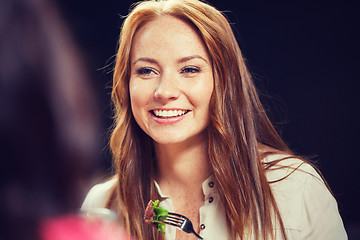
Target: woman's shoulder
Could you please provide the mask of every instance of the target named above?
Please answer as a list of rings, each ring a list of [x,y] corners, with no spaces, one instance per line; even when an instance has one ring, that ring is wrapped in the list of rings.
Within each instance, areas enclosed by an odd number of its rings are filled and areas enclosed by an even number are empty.
[[[115,176],[110,179],[102,183],[97,184],[92,187],[86,196],[84,201],[81,207],[81,210],[86,210],[94,208],[104,208],[116,184],[117,179],[116,176]]]
[[[301,158],[287,154],[275,154],[267,157],[263,161],[265,168],[267,168],[266,175],[267,179],[283,220],[286,229],[292,229],[298,232],[302,239],[347,239],[343,224],[338,209],[337,203],[321,174],[313,164]]]
[[[288,178],[296,183],[302,184],[305,181],[311,180],[318,181],[322,184],[324,184],[323,178],[320,176],[319,172],[315,166],[311,163],[298,156],[292,155],[285,153],[278,153],[274,154],[271,154],[263,158],[263,163],[266,170],[266,174],[267,178],[270,183],[275,182],[279,182]]]
[[[273,154],[266,157],[263,161],[266,171],[266,176],[274,195],[279,199],[284,199],[286,202],[291,199],[297,202],[304,199],[307,194],[322,193],[326,195],[331,196],[330,192],[325,181],[318,170],[313,164],[299,157],[287,154]]]

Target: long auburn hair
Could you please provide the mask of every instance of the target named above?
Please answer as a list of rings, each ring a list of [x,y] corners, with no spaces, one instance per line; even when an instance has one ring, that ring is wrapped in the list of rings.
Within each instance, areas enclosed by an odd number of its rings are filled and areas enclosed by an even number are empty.
[[[274,237],[273,228],[275,221],[279,223],[283,237],[286,239],[284,226],[276,203],[265,175],[267,168],[261,160],[263,156],[259,146],[264,145],[282,152],[291,153],[270,122],[257,94],[253,81],[232,30],[225,16],[209,4],[195,0],[169,0],[167,1],[147,1],[136,4],[125,20],[122,27],[114,72],[112,96],[115,114],[115,120],[110,141],[117,177],[116,187],[110,197],[107,206],[117,210],[124,225],[129,233],[137,239],[159,239],[163,237],[152,227],[146,226],[143,221],[144,210],[148,201],[159,197],[154,185],[154,173],[156,169],[156,163],[152,139],[143,132],[134,120],[131,109],[129,91],[130,61],[131,46],[135,34],[144,24],[161,15],[168,15],[180,18],[189,22],[196,28],[204,43],[211,59],[214,79],[214,89],[210,104],[210,122],[207,129],[208,139],[208,153],[213,174],[218,184],[218,190],[225,209],[231,238],[245,239],[245,232],[249,230],[254,234],[256,239],[262,239]]]

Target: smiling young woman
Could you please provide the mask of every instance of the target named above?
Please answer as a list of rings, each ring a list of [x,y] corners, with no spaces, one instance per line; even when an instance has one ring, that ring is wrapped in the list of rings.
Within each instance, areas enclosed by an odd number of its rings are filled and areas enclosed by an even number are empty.
[[[194,0],[171,0],[167,1],[148,1],[137,4],[123,23],[114,73],[112,97],[115,109],[115,122],[110,142],[116,174],[110,181],[94,186],[83,203],[83,210],[96,207],[106,207],[115,210],[119,216],[119,220],[131,235],[138,239],[192,239],[188,235],[167,226],[164,236],[145,224],[143,219],[145,208],[150,199],[161,199],[160,206],[187,216],[204,239],[346,239],[346,234],[334,199],[321,177],[311,165],[299,157],[293,155],[271,124],[263,108],[229,23],[221,13],[210,5]]]

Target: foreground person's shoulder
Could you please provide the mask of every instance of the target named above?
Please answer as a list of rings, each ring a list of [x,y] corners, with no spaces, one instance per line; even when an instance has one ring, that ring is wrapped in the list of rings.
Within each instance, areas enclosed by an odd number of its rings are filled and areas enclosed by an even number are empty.
[[[116,184],[117,179],[115,176],[105,182],[97,184],[91,188],[86,197],[82,205],[81,209],[84,210],[94,208],[104,208],[107,202],[112,191]]]

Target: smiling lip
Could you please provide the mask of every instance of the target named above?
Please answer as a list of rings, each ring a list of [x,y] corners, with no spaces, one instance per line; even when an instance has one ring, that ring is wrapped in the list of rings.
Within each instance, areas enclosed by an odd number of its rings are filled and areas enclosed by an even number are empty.
[[[155,122],[162,124],[173,124],[178,122],[182,120],[190,110],[180,109],[154,109],[150,111],[150,112]]]

